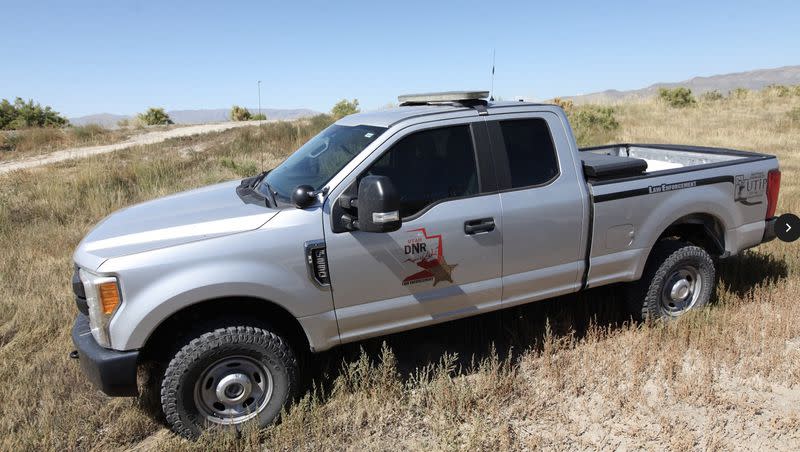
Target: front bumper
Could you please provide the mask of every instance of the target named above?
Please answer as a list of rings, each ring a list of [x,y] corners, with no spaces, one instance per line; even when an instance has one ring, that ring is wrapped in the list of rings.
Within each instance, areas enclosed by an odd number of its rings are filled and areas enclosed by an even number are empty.
[[[81,366],[87,378],[99,389],[109,396],[136,396],[138,393],[136,380],[139,351],[117,351],[104,348],[97,344],[91,333],[87,316],[83,314],[78,314],[72,330],[72,340],[77,349]]]
[[[762,243],[768,242],[776,238],[775,230],[775,226],[777,221],[777,217],[773,217],[765,220],[765,224],[764,233],[762,239]]]

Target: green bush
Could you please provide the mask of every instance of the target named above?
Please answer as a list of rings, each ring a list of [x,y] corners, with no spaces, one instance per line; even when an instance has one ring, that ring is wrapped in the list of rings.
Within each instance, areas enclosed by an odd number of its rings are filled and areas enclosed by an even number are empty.
[[[567,99],[563,99],[559,97],[555,97],[557,98],[552,99],[552,104],[556,105],[562,108],[565,112],[570,113],[574,108],[574,102],[571,100]]]
[[[15,147],[15,141],[13,135],[7,134],[0,132],[0,152],[9,151],[13,151]]]
[[[700,96],[701,100],[705,101],[706,102],[715,102],[724,99],[724,96],[717,90],[712,90],[714,91],[709,91],[704,93]]]
[[[664,88],[659,88],[658,93],[659,98],[668,105],[675,108],[681,108],[690,106],[695,104],[696,102],[695,98],[694,98],[690,89],[682,87],[672,89]]]
[[[88,125],[70,127],[69,131],[77,141],[84,142],[92,141],[100,136],[108,134],[109,131],[100,125],[96,124],[86,124]]]
[[[748,89],[739,87],[734,89],[729,92],[729,96],[735,99],[744,99],[748,97],[750,92]]]
[[[163,108],[158,108],[150,107],[146,112],[138,114],[137,117],[138,120],[145,125],[166,125],[173,124],[173,122],[169,116],[164,110]]]
[[[231,110],[230,115],[230,119],[233,121],[248,121],[252,119],[252,115],[246,108],[238,106],[239,105],[234,105]]]
[[[7,99],[3,99],[0,103],[0,130],[7,129],[9,125],[16,117],[16,111],[14,107]]]
[[[791,92],[790,88],[784,85],[772,84],[765,87],[765,91],[767,95],[778,97],[783,97],[790,96]]]
[[[354,114],[360,112],[359,106],[359,102],[356,98],[349,102],[347,99],[343,99],[332,107],[331,112],[331,116],[336,120],[348,115]]]
[[[607,142],[613,140],[620,125],[615,117],[613,108],[609,107],[593,105],[588,105],[574,108],[569,115],[570,122],[575,136],[579,146],[583,147],[592,144],[602,144]]]
[[[6,99],[0,100],[0,129],[19,129],[35,127],[61,127],[68,124],[68,120],[62,116],[57,112],[53,111],[50,106],[42,106],[32,100],[25,101],[21,98],[17,97],[13,104]]]
[[[259,114],[252,115],[250,119],[250,120],[257,121],[265,120],[267,119],[266,115],[262,113],[257,113]]]
[[[309,118],[309,123],[311,127],[315,134],[331,125],[334,121],[334,119],[331,115],[325,114],[319,114]]]

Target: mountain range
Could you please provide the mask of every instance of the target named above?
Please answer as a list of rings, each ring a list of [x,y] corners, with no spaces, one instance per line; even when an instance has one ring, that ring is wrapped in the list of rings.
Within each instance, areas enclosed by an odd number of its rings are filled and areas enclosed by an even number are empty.
[[[599,92],[563,97],[579,104],[588,103],[603,103],[655,96],[661,87],[672,88],[681,86],[689,88],[696,94],[717,90],[724,95],[735,88],[760,89],[772,84],[787,85],[800,85],[800,65],[775,68],[708,76],[700,76],[678,82],[662,82],[653,84],[644,88],[624,91],[612,89]],[[173,110],[167,112],[176,124],[197,124],[229,121],[230,108],[221,109]],[[120,120],[132,118],[132,115],[122,115],[107,113],[70,118],[70,124],[81,125],[93,123],[108,127],[114,127]],[[261,112],[269,119],[288,120],[320,114],[310,109],[284,109],[262,108]],[[258,108],[250,108],[251,113],[257,113]]]
[[[642,98],[656,95],[659,88],[672,88],[680,86],[690,88],[695,95],[716,90],[723,94],[727,94],[731,90],[738,88],[760,89],[772,84],[787,85],[800,85],[800,65],[768,69],[764,69],[710,76],[696,77],[679,82],[668,82],[656,83],[641,89],[623,91],[611,89],[606,91],[566,97],[579,104],[584,103],[595,103],[612,102],[634,98]]]

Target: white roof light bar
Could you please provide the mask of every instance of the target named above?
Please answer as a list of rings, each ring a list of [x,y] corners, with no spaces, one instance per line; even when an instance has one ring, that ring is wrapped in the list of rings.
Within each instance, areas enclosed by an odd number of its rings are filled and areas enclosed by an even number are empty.
[[[442,102],[448,102],[471,101],[487,99],[489,96],[489,91],[449,91],[445,92],[440,92],[417,94],[411,94],[398,96],[398,100],[401,104],[405,103],[412,104],[418,104]]]

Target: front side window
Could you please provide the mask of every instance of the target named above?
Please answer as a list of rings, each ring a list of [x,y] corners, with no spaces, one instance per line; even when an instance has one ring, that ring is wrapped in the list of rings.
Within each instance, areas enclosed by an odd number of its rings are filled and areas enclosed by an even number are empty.
[[[412,216],[431,204],[445,199],[473,195],[479,193],[478,175],[471,133],[468,125],[433,129],[417,132],[403,138],[373,164],[366,174],[387,176],[391,179],[401,197],[400,215],[404,218]]]
[[[511,176],[512,189],[543,184],[552,180],[558,175],[559,170],[555,147],[547,123],[543,118],[500,121],[500,125],[508,158]]]
[[[298,185],[310,185],[316,190],[320,190],[326,184],[346,165],[357,155],[382,134],[387,128],[367,125],[347,126],[333,124],[307,142],[277,167],[268,173],[257,189],[260,194],[270,197],[267,191],[271,189],[278,199],[288,202],[293,191]]]

